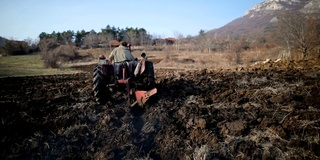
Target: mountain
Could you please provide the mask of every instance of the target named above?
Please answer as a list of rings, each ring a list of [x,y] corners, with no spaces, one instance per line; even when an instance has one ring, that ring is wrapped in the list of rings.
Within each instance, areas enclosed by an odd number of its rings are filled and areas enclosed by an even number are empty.
[[[251,34],[259,33],[259,34],[268,32],[274,23],[277,19],[277,15],[282,12],[287,11],[308,12],[312,12],[320,10],[320,0],[266,0],[261,3],[256,5],[247,11],[246,11],[245,15],[232,21],[224,26],[220,28],[208,31],[209,34],[214,34],[219,37],[234,36],[246,35]]]

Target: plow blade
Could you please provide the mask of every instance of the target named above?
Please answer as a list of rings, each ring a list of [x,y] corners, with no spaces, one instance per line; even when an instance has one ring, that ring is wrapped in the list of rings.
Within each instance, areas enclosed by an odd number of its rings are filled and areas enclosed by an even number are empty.
[[[132,104],[131,105],[132,107],[136,104],[138,103],[139,106],[143,106],[145,103],[149,98],[150,97],[155,94],[157,93],[157,88],[154,88],[154,89],[147,91],[135,91],[135,94],[134,92],[136,99],[136,101]]]

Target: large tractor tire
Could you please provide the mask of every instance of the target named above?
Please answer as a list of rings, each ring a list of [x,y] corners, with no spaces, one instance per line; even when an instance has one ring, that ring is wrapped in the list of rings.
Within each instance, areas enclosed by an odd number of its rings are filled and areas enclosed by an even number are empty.
[[[93,71],[93,88],[94,96],[97,102],[99,102],[101,104],[105,104],[107,102],[108,98],[108,92],[106,84],[106,80],[103,74],[102,73],[102,67],[99,65],[97,65]]]

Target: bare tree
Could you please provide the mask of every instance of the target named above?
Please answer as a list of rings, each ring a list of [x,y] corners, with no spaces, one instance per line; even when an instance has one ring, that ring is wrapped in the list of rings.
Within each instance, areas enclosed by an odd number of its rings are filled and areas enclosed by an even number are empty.
[[[200,30],[199,33],[198,37],[197,38],[197,43],[199,47],[199,49],[202,53],[205,49],[207,39],[206,34],[204,30]]]
[[[279,40],[282,40],[282,44],[287,48],[289,52],[293,50],[298,50],[301,54],[303,59],[305,59],[308,55],[311,49],[312,49],[317,46],[317,42],[319,38],[317,31],[317,29],[318,23],[316,18],[310,14],[304,14],[300,12],[286,12],[288,13],[282,15],[278,17],[277,30],[277,35],[280,36]]]
[[[127,41],[131,43],[133,45],[137,45],[138,41],[138,39],[137,34],[135,30],[130,30],[126,32],[126,37],[127,35],[128,39]]]
[[[176,50],[180,50],[181,45],[182,43],[182,39],[183,41],[184,37],[182,33],[175,31],[174,33],[176,40],[175,42]]]
[[[111,45],[110,41],[115,39],[115,37],[113,33],[108,33],[104,36],[106,37],[106,41],[109,45],[110,50],[112,46]]]
[[[38,43],[37,39],[33,39],[29,37],[24,40],[29,46],[37,45],[36,44]]]
[[[92,47],[96,47],[98,44],[98,35],[92,30],[90,33],[85,36],[84,40],[84,44],[90,46],[92,49]]]
[[[240,39],[236,40],[232,40],[229,45],[231,46],[229,48],[231,52],[231,59],[234,59],[236,64],[241,64],[243,63],[242,56],[243,51],[250,49],[250,44],[248,40],[246,38],[242,37]]]
[[[196,47],[196,42],[197,44],[196,39],[197,38],[195,38],[191,35],[187,35],[186,37],[185,35],[184,42],[186,50],[190,51],[194,51]]]
[[[206,33],[206,38],[205,47],[207,51],[207,52],[211,53],[211,52],[215,45],[216,41],[215,35],[207,34]]]
[[[216,43],[216,38],[215,34],[213,34],[205,33],[204,30],[200,30],[199,33],[198,37],[197,38],[197,43],[201,52],[206,52],[211,53],[212,49],[215,47]]]
[[[140,45],[151,45],[151,40],[150,35],[149,35],[145,32],[139,32]]]
[[[58,68],[60,67],[58,61],[58,57],[57,53],[52,51],[53,49],[57,47],[57,39],[56,37],[50,38],[45,38],[45,37],[40,40],[38,45],[41,52],[40,54],[46,68]]]
[[[106,36],[103,34],[98,34],[98,38],[97,36],[98,40],[98,42],[101,44],[105,44],[107,41]]]

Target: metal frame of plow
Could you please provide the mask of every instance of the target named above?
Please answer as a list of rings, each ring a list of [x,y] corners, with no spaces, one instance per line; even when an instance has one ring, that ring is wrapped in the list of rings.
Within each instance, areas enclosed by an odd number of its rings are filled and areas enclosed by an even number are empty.
[[[138,103],[139,106],[143,106],[149,98],[153,95],[157,93],[157,88],[154,88],[154,89],[147,91],[135,91],[136,100],[135,102],[131,104],[131,108],[132,107]]]

